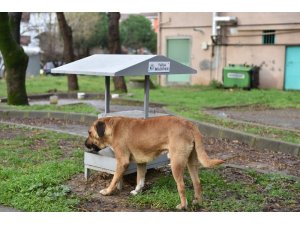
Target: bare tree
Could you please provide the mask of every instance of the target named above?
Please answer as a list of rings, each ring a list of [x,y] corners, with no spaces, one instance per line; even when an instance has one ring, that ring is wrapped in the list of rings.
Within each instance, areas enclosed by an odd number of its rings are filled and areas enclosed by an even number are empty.
[[[6,72],[7,94],[8,104],[13,105],[28,105],[28,101],[25,82],[26,82],[26,72],[28,61],[28,57],[25,53],[22,47],[18,44],[20,40],[20,24],[22,13],[11,13],[9,17],[8,12],[0,12],[0,50],[3,56]]]
[[[110,54],[121,54],[120,34],[119,33],[119,25],[120,13],[118,12],[109,12],[108,15],[109,19],[108,38],[108,46]],[[122,76],[118,77],[113,77],[114,86],[116,91],[123,92],[127,93],[127,88],[124,77]]]
[[[99,33],[99,23],[101,23],[102,18],[102,14],[97,12],[67,12],[69,13],[64,13],[68,23],[72,27],[73,43],[74,53],[76,56],[76,58],[81,58],[86,57],[90,55],[90,50],[95,47],[99,47],[100,42],[99,37],[96,37],[96,34]]]
[[[73,61],[76,59],[75,58],[73,50],[73,43],[72,30],[70,26],[68,25],[63,12],[58,12],[56,13],[60,32],[63,38],[64,46],[64,62],[68,63]],[[78,80],[77,79],[77,75],[73,74],[69,74],[71,75],[68,75],[68,90],[71,91],[79,90]]]

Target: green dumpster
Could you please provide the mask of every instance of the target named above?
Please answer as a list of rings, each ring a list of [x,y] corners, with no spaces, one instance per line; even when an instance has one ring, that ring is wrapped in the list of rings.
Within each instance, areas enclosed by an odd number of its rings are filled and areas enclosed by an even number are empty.
[[[230,65],[228,66],[223,68],[223,84],[225,88],[235,88],[233,87],[249,89],[252,88],[257,88],[258,85],[258,81],[259,67],[255,66],[239,65]]]

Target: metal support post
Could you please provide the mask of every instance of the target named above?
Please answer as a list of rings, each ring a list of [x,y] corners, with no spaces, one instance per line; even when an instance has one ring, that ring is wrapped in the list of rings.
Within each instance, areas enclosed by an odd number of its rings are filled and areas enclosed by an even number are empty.
[[[105,114],[108,114],[110,111],[110,76],[105,76]]]
[[[145,84],[144,89],[144,118],[148,118],[149,116],[149,97],[150,81],[150,77],[149,75],[145,75],[145,81],[144,79]]]

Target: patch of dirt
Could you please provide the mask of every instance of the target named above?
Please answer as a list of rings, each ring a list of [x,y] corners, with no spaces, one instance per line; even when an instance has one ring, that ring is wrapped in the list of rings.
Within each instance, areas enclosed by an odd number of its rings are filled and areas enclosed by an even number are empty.
[[[15,130],[8,128],[3,128],[5,129],[1,129],[0,135],[0,139],[12,139],[16,137],[16,136],[23,135],[24,133],[21,129]]]
[[[263,124],[276,127],[281,127],[287,129],[296,130],[300,131],[300,109],[291,108],[283,109],[277,109],[269,108],[265,106],[253,105],[248,106],[240,107],[226,107],[222,108],[210,109],[205,110],[205,112],[216,116],[222,118],[226,118],[243,121],[256,123],[259,124]]]
[[[124,176],[123,186],[122,190],[117,190],[110,196],[104,196],[99,193],[100,191],[108,186],[112,178],[112,175],[106,173],[98,172],[94,172],[86,182],[83,174],[79,174],[75,176],[67,183],[71,188],[74,193],[79,196],[85,200],[77,206],[78,211],[95,212],[99,211],[106,212],[153,212],[157,211],[161,212],[163,210],[159,210],[148,207],[140,207],[136,208],[131,206],[128,202],[130,195],[130,191],[135,190],[136,178],[135,174]],[[161,176],[162,172],[157,169],[152,169],[147,171],[147,179],[145,185],[144,191],[147,190],[158,176],[159,175]]]
[[[58,119],[52,118],[33,118],[35,119],[29,118],[0,118],[0,122],[7,122],[19,124],[23,124],[31,126],[35,126],[45,128],[52,130],[58,130],[69,133],[76,134],[83,136],[87,136],[87,132],[90,125],[90,123],[86,122],[79,122],[75,121]]]
[[[64,127],[67,125],[88,125],[88,124],[76,121],[66,120],[59,119],[53,118],[16,118],[10,117],[12,118],[0,118],[0,121],[25,124],[27,125],[34,126],[38,126],[43,127],[46,125],[55,125],[59,127]]]
[[[243,171],[241,169],[233,168],[232,168],[228,167],[230,168],[225,168],[221,170],[218,170],[223,174],[220,174],[224,177],[224,181],[227,182],[239,182],[245,184],[251,184],[255,183],[255,179],[249,175],[248,175]]]
[[[34,139],[34,143],[30,145],[30,149],[33,151],[39,151],[41,149],[48,147],[47,141],[44,139]]]
[[[275,198],[270,198],[266,200],[265,205],[263,209],[264,212],[300,212],[300,200],[299,200],[296,202],[288,205],[284,203],[284,199],[280,198],[276,197],[278,198],[273,197]]]
[[[233,164],[242,166],[246,168],[251,168],[261,170],[268,172],[280,172],[284,174],[300,177],[300,158],[292,155],[279,152],[274,152],[267,149],[261,150],[255,149],[246,144],[242,143],[237,140],[222,139],[212,138],[204,138],[205,146],[207,153],[212,157],[220,158],[226,160],[226,164]]]
[[[77,149],[75,148],[83,149],[83,144],[85,140],[84,138],[78,137],[74,142],[74,139],[70,140],[66,139],[62,139],[58,141],[59,148],[63,151],[63,159],[68,158],[75,152],[73,151]]]

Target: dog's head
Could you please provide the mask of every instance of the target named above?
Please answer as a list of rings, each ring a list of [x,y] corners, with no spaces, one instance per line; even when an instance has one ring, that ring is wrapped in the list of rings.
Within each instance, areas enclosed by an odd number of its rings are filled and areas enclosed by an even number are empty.
[[[88,131],[88,135],[89,135],[85,142],[85,145],[87,148],[97,152],[101,150],[108,146],[108,138],[109,134],[108,133],[110,129],[109,124],[108,124],[106,119],[99,119],[95,121],[89,129]]]

